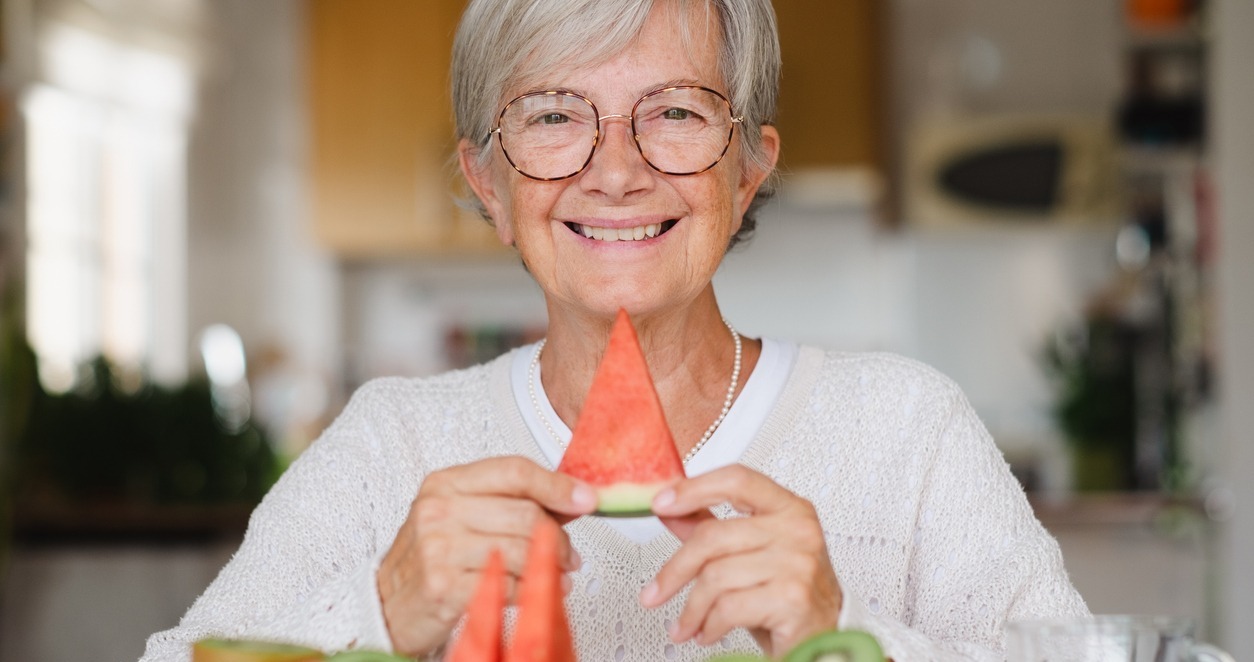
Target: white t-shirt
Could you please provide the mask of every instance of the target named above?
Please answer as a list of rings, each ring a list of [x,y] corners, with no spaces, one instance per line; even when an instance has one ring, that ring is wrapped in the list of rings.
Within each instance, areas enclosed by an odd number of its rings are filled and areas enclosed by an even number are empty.
[[[726,417],[708,441],[685,466],[686,475],[696,476],[737,462],[772,410],[790,375],[799,350],[795,343],[763,338],[761,355]],[[556,414],[543,388],[539,364],[534,373],[534,387],[540,412],[531,401],[527,382],[530,365],[535,355],[536,344],[530,344],[516,354],[511,367],[511,382],[518,407],[527,426],[551,468],[558,465],[571,436],[571,430]],[[624,536],[639,544],[647,543],[666,529],[655,516],[631,518],[605,518],[605,522]],[[561,440],[560,446],[540,418],[544,416],[552,430]]]

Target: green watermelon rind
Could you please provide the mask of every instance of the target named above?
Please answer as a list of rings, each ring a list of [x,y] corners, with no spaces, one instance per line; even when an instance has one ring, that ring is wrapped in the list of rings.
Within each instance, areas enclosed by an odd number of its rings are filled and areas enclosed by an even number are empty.
[[[596,515],[607,517],[640,517],[652,514],[651,506],[653,498],[663,489],[672,484],[673,480],[659,482],[641,483],[620,482],[596,488],[598,500]]]

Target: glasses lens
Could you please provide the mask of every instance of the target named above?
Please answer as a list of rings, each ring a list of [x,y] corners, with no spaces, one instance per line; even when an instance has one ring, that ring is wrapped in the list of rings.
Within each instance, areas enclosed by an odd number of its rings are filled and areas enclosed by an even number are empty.
[[[731,107],[723,97],[709,90],[698,88],[677,88],[656,92],[641,99],[634,111],[635,128],[641,152],[651,165],[658,170],[670,174],[692,174],[708,169],[720,160],[730,142],[732,127]]]
[[[511,103],[503,112],[500,119],[500,140],[506,156],[514,166],[528,176],[539,179],[557,179],[570,176],[582,169],[592,154],[597,134],[597,118],[594,109],[588,101],[578,96],[562,93],[545,92],[524,96]]]

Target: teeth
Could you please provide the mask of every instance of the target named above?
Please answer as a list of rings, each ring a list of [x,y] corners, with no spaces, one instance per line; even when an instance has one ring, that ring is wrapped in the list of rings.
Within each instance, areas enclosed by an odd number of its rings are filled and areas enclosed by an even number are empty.
[[[629,228],[623,228],[619,229],[595,227],[586,225],[577,225],[579,232],[587,238],[605,242],[624,241],[637,241],[658,236],[661,231],[661,224],[657,223]]]

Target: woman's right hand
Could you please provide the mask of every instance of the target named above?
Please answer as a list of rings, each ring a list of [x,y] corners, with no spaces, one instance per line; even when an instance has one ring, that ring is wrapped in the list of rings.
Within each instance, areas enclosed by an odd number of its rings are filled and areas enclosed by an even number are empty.
[[[597,497],[591,487],[564,474],[552,472],[523,457],[497,457],[449,468],[427,475],[392,546],[380,565],[376,578],[386,622],[395,650],[408,655],[424,656],[446,642],[475,589],[479,575],[493,547],[500,550],[506,567],[508,600],[513,602],[517,576],[522,572],[531,531],[539,518],[552,518],[560,524],[595,510]],[[563,560],[567,570],[576,570],[581,562],[562,532]]]

